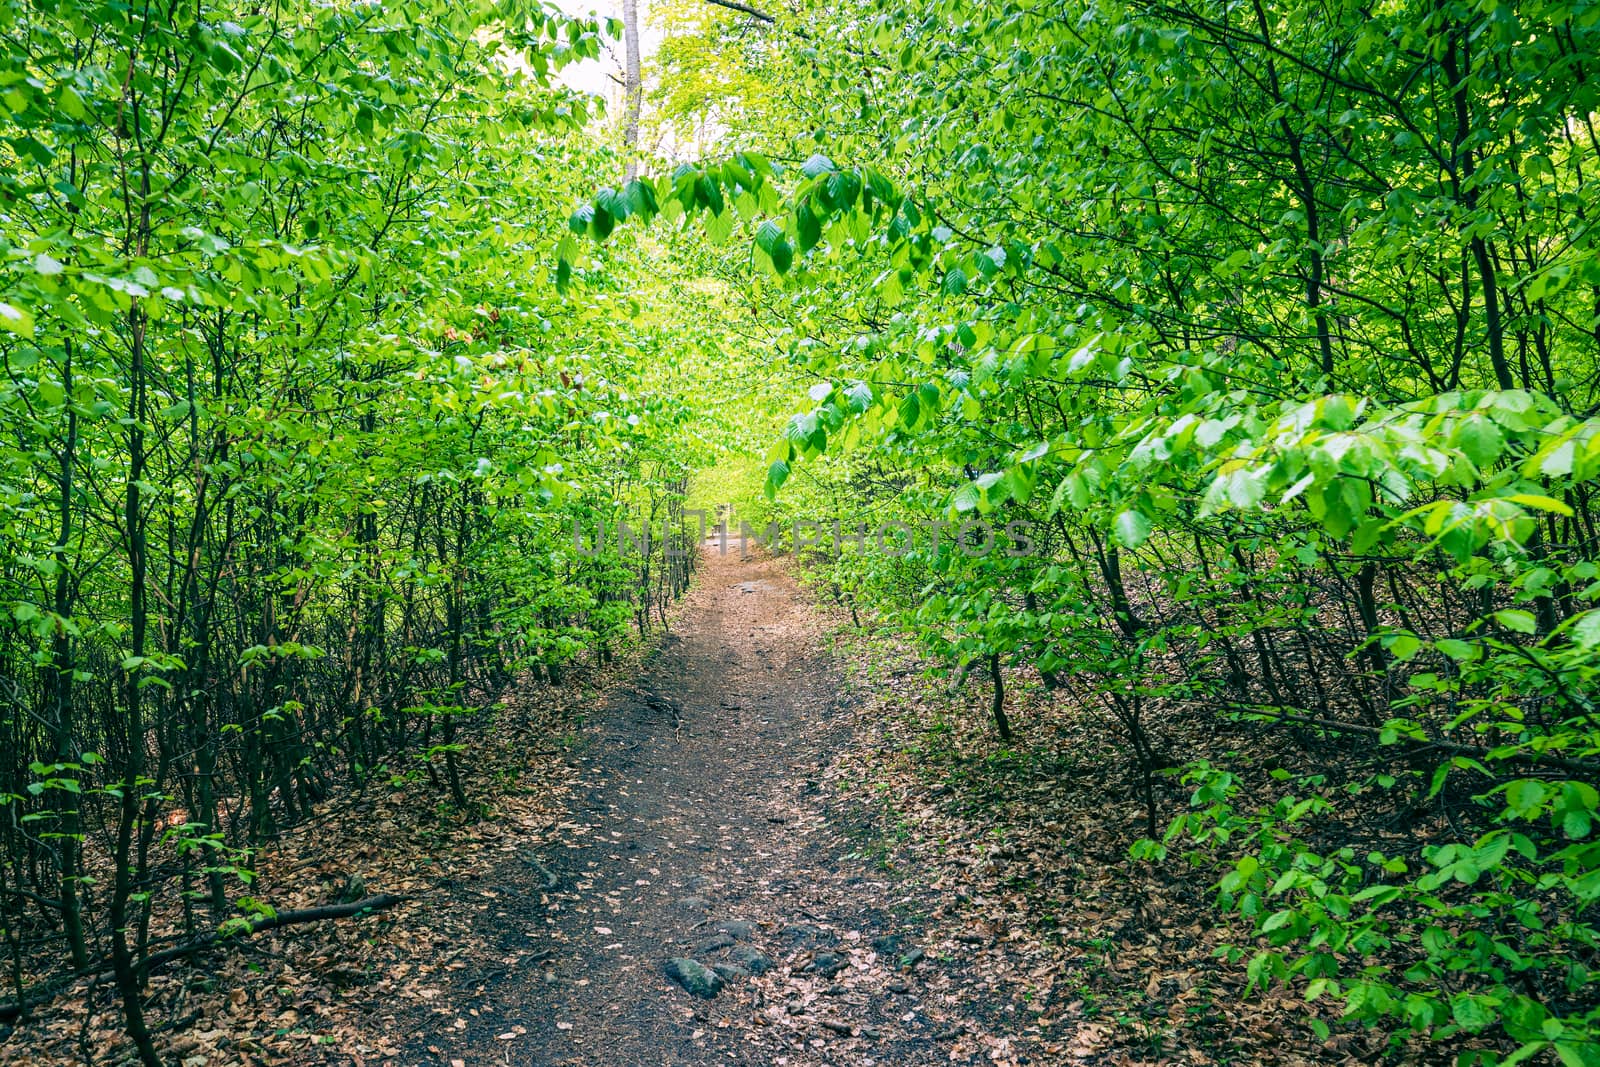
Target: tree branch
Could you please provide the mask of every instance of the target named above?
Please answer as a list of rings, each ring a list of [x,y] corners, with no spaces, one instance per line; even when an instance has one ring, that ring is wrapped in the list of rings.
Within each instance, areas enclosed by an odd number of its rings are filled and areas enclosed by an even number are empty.
[[[165,964],[194,955],[218,943],[230,944],[262,932],[293,925],[354,916],[367,912],[385,910],[409,898],[403,895],[379,894],[354,902],[279,912],[270,916],[252,918],[249,930],[225,936],[212,932],[190,941],[153,953],[144,960],[140,968],[144,975]],[[53,1000],[80,978],[110,973],[113,969],[110,961],[102,960],[82,972],[49,981],[17,1000],[0,1002],[0,1023],[8,1023],[20,1017],[27,1011]]]
[[[748,15],[762,22],[771,23],[776,22],[775,17],[735,0],[705,0],[706,3],[721,7]]]
[[[1228,710],[1277,722],[1330,731],[1380,738],[1384,732],[1381,728],[1314,717],[1275,707],[1228,702],[1224,705]],[[1600,775],[1600,764],[1536,752],[1517,752],[1498,757],[1495,761],[1555,769],[1581,777]],[[1476,759],[1488,757],[1494,750],[1489,747],[1438,740],[1421,741],[1409,737],[1392,746],[1398,756],[1413,755],[1432,750],[1451,756],[1464,756]]]

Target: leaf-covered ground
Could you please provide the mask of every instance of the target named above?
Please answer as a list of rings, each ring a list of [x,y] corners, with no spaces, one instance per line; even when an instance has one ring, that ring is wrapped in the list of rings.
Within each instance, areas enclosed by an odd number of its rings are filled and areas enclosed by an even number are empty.
[[[1130,859],[1128,846],[1148,833],[1143,793],[1119,726],[1108,716],[1045,687],[1029,672],[1007,672],[1008,714],[1018,736],[1010,746],[998,740],[990,716],[991,690],[976,677],[955,691],[905,641],[840,623],[832,630],[835,657],[849,665],[848,743],[838,749],[828,775],[840,798],[870,798],[858,829],[860,848],[902,885],[914,885],[928,903],[925,943],[931,956],[962,964],[979,1025],[967,1047],[951,1047],[954,1062],[979,1053],[1002,1062],[1121,1064],[1435,1064],[1485,1043],[1460,1035],[1453,1044],[1392,1043],[1382,1034],[1339,1020],[1335,1004],[1309,1005],[1281,987],[1263,993],[1249,989],[1245,963],[1260,945],[1244,922],[1230,925],[1216,906],[1217,867],[1190,865],[1178,854],[1159,866]],[[1207,709],[1165,704],[1146,723],[1157,749],[1226,763],[1248,783],[1242,803],[1267,803],[1282,792],[1273,771],[1352,780],[1373,762],[1370,745],[1339,752],[1279,726],[1247,721],[1221,722]],[[1330,841],[1369,840],[1387,848],[1415,833],[1415,818],[1399,819],[1380,798],[1355,798],[1321,833]],[[1185,809],[1190,798],[1174,767],[1156,778],[1161,825]],[[1331,1034],[1324,1042],[1310,1024],[1316,1016]]]
[[[331,903],[352,891],[407,894],[399,906],[365,918],[298,926],[253,938],[156,973],[149,984],[148,1010],[166,1056],[185,1065],[296,1063],[399,1063],[410,1029],[432,1024],[419,1010],[439,997],[452,980],[502,965],[474,929],[498,891],[484,882],[501,857],[539,848],[560,821],[568,778],[557,745],[577,709],[606,678],[594,678],[589,685],[519,694],[497,706],[469,776],[471,796],[487,799],[487,817],[469,819],[440,801],[440,792],[418,773],[368,787],[364,794],[320,812],[257,855],[255,896],[280,910]],[[84,982],[72,988],[0,1039],[0,1064],[125,1063],[130,1055],[108,982]],[[151,934],[158,943],[176,932],[157,928]]]
[[[1318,1043],[1296,1001],[1245,997],[1243,967],[1212,958],[1229,934],[1211,928],[1209,879],[1128,861],[1127,844],[1143,830],[1143,808],[1110,726],[1023,686],[1012,714],[1023,734],[1010,748],[993,739],[981,685],[953,694],[893,638],[865,635],[806,596],[777,561],[710,554],[668,637],[653,653],[570,687],[525,686],[503,704],[476,747],[473,795],[489,799],[485,818],[464,821],[421,779],[377,788],[286,836],[262,859],[260,896],[280,909],[326,903],[351,890],[408,894],[406,903],[376,916],[278,931],[165,971],[153,979],[151,1011],[170,1059],[190,1067],[219,1064],[707,1064],[1368,1063],[1383,1052],[1358,1030]],[[3,1063],[115,1063],[125,1055],[109,990],[80,987],[0,1044]],[[715,997],[697,997],[667,974],[669,959],[693,960],[720,976]],[[1169,735],[1187,729],[1181,718],[1160,724]]]

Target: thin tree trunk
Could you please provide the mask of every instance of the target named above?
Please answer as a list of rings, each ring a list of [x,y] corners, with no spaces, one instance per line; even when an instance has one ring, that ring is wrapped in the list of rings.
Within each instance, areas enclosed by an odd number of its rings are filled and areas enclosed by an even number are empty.
[[[58,620],[51,641],[51,687],[55,756],[59,763],[78,762],[73,740],[75,722],[73,685],[75,669],[72,635],[65,624],[75,611],[75,593],[67,550],[74,534],[74,479],[77,445],[77,411],[71,403],[66,410],[66,431],[59,462],[59,529],[54,554],[55,566],[53,608]],[[61,816],[59,847],[59,896],[64,930],[73,966],[81,970],[88,962],[79,895],[80,811],[74,796]],[[63,390],[68,397],[73,396],[73,346],[70,340],[64,345]]]
[[[993,693],[991,709],[993,718],[1001,739],[1008,742],[1012,740],[1014,735],[1004,708],[1005,690],[998,652],[990,652],[988,665],[993,687]]]
[[[624,29],[625,66],[624,77],[624,127],[625,177],[630,181],[637,177],[640,122],[642,102],[642,77],[637,0],[621,0]]]
[[[114,856],[115,873],[110,913],[115,980],[123,1006],[127,1032],[145,1067],[162,1067],[144,1017],[138,964],[129,937],[134,921],[130,907],[136,881],[133,838],[140,819],[145,740],[141,700],[142,660],[147,650],[147,630],[145,532],[141,492],[145,471],[143,424],[145,416],[145,322],[137,303],[129,314],[131,360],[128,447],[129,460],[123,517],[130,572],[129,607],[130,638],[128,667],[124,671],[123,707],[127,773],[122,781]]]

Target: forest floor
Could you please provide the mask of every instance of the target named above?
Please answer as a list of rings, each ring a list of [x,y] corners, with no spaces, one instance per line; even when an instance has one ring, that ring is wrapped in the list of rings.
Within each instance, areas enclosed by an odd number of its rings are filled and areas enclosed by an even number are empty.
[[[258,856],[258,895],[280,909],[327,903],[354,879],[364,892],[406,894],[406,902],[374,916],[273,931],[153,977],[148,1012],[174,1065],[327,1064],[464,1067],[776,1065],[1370,1063],[1386,1057],[1381,1040],[1340,1025],[1324,1044],[1306,1026],[1307,1006],[1286,995],[1247,997],[1242,966],[1214,958],[1231,932],[1212,926],[1210,875],[1129,861],[1127,845],[1143,832],[1143,806],[1112,726],[1017,679],[1010,701],[1021,738],[1009,747],[993,738],[984,685],[953,693],[896,637],[851,626],[846,613],[800,587],[782,561],[711,550],[661,641],[597,675],[521,687],[495,707],[473,746],[468,789],[483,809],[463,817],[416,768],[329,808]],[[127,1059],[109,990],[79,987],[0,1040],[0,1064],[114,1064]],[[1218,735],[1211,716],[1158,723],[1164,737],[1188,752],[1250,745],[1260,737]],[[696,977],[721,986],[707,999],[668,975],[672,959]],[[1183,789],[1167,779],[1162,809],[1181,809]]]
[[[520,888],[480,921],[508,954],[530,941],[549,951],[535,969],[456,984],[433,1010],[438,1023],[413,1038],[405,1058],[413,1062],[545,1064],[626,1067],[631,1065],[945,1063],[959,1046],[976,1052],[1004,1045],[1015,1017],[980,1018],[996,1005],[966,986],[962,960],[929,958],[920,918],[933,902],[865,858],[851,838],[850,799],[837,796],[829,772],[835,753],[849,743],[848,699],[810,602],[777,561],[707,552],[695,589],[662,646],[637,678],[615,689],[570,751],[578,771],[565,822],[536,867],[511,855],[491,879]],[[722,988],[697,995],[668,975],[669,960],[693,960]]]

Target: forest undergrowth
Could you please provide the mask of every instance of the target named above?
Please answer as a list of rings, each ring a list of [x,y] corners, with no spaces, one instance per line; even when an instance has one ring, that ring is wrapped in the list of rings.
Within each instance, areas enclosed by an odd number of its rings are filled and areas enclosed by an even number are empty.
[[[487,815],[508,755],[498,698],[531,686],[565,692],[666,627],[709,517],[745,520],[791,551],[844,614],[906,644],[964,709],[894,717],[892,787],[996,850],[1025,835],[1028,859],[973,854],[1033,948],[1065,952],[1129,995],[1083,997],[1084,1024],[1118,1050],[1157,1040],[1210,1056],[1211,1013],[1304,1050],[1481,1065],[1600,1062],[1600,95],[1600,1],[1000,0],[674,0],[577,17],[535,0],[160,5],[109,0],[0,0],[0,1026],[65,1002],[101,1030],[108,996],[142,1067],[159,1067],[173,1019],[212,1020],[227,982],[192,1003],[163,974],[226,947],[349,938],[422,920],[397,888],[349,877],[328,896],[285,873],[322,814],[403,790],[405,814],[368,810],[353,855],[382,855],[390,835],[424,844],[436,813]],[[615,49],[620,93],[575,86]],[[906,792],[919,774],[943,775],[951,793]],[[1142,970],[1146,952],[1191,965]]]
[[[1140,775],[1125,760],[1125,736],[1110,716],[1088,716],[1018,670],[1006,675],[1017,736],[998,744],[988,717],[992,694],[976,679],[954,692],[936,664],[892,628],[855,625],[835,607],[832,644],[864,701],[850,710],[856,743],[835,758],[828,777],[857,818],[861,852],[895,877],[925,885],[945,952],[968,958],[994,996],[1029,1024],[1016,1030],[1042,1062],[1145,1063],[1429,1064],[1467,1053],[1477,1044],[1468,1037],[1447,1050],[1421,1039],[1395,1046],[1380,1032],[1342,1022],[1330,1004],[1310,1005],[1289,991],[1254,991],[1245,962],[1264,945],[1250,925],[1218,916],[1216,883],[1227,869],[1215,855],[1197,855],[1192,863],[1149,863],[1129,856],[1129,844],[1145,835],[1146,799]],[[1162,750],[1239,769],[1245,802],[1269,803],[1283,774],[1319,775],[1339,784],[1364,781],[1374,770],[1370,750],[1269,723],[1239,721],[1220,725],[1209,711],[1173,705],[1154,710],[1148,727]],[[1328,841],[1393,840],[1406,833],[1415,813],[1396,809],[1392,796],[1370,794],[1342,810],[1343,822],[1325,828]],[[1162,812],[1183,811],[1192,797],[1181,767],[1168,756],[1156,777]]]
[[[468,732],[475,757],[463,783],[475,799],[469,809],[456,808],[420,768],[325,802],[257,853],[252,890],[284,912],[387,898],[394,901],[338,919],[316,921],[241,938],[187,956],[152,974],[145,1000],[163,1059],[187,1064],[408,1063],[407,1046],[427,1046],[440,1022],[435,1010],[452,984],[491,982],[518,968],[535,975],[552,949],[532,939],[508,956],[482,918],[515,894],[538,894],[554,875],[544,861],[565,815],[576,769],[569,758],[586,716],[607,691],[632,679],[655,646],[641,643],[604,668],[579,671],[561,688],[530,678],[493,702]],[[124,1019],[105,975],[61,987],[26,1020],[12,1020],[0,1045],[0,1062],[21,1065],[119,1062],[128,1052]],[[509,859],[527,867],[526,883],[506,887],[486,876]],[[154,942],[182,941],[182,926],[168,922],[153,930]]]

